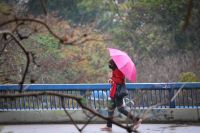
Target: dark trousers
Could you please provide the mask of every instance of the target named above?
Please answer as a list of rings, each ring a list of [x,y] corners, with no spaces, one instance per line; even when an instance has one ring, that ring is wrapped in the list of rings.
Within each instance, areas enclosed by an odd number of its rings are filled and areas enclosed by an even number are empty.
[[[111,100],[108,106],[108,116],[112,121],[114,113],[114,112],[117,106],[118,111],[128,117],[132,120],[134,120],[134,117],[126,110],[125,109],[123,106],[123,98],[115,98],[111,99]],[[107,127],[112,127],[112,123],[109,119],[109,121],[107,121]]]

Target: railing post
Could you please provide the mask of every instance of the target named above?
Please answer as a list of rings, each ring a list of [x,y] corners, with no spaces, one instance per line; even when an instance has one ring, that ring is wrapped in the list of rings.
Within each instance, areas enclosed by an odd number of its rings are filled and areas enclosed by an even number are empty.
[[[169,104],[170,108],[175,108],[176,104],[175,103],[175,98],[172,102],[171,99],[173,98],[174,94],[174,88],[169,88],[169,96],[170,100],[169,98],[170,102],[170,106]]]

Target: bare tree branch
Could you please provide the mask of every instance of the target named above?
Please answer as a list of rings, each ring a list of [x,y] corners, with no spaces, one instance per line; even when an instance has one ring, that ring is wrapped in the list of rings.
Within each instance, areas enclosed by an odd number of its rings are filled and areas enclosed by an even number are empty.
[[[11,23],[24,21],[29,22],[33,22],[38,23],[42,25],[56,38],[62,42],[63,42],[63,39],[54,33],[47,24],[40,20],[35,19],[31,18],[16,18],[12,19],[5,21],[4,22],[0,24],[0,27],[7,25]]]
[[[64,104],[64,100],[62,99],[67,98],[69,98],[75,100],[76,100],[76,101],[82,108],[83,109],[87,110],[88,111],[94,115],[89,119],[91,119],[95,116],[97,116],[102,119],[107,121],[109,120],[114,124],[118,126],[127,130],[127,132],[134,132],[136,131],[132,129],[132,126],[128,126],[128,125],[126,126],[119,123],[115,121],[114,120],[104,116],[98,113],[97,111],[93,110],[90,108],[84,105],[82,102],[83,97],[77,96],[66,94],[57,93],[57,92],[46,91],[44,92],[38,92],[28,93],[12,94],[8,94],[0,95],[0,98],[9,98],[13,99],[14,98],[18,98],[28,96],[32,96],[37,97],[43,95],[47,95],[60,97],[62,102],[62,106],[65,111],[65,113],[69,116],[71,120],[73,120],[70,115],[66,110]],[[85,125],[81,128],[78,127],[74,121],[72,121],[73,123],[80,132],[83,130],[86,125]],[[90,120],[86,123],[88,123],[92,120]]]
[[[46,6],[46,1],[44,0],[40,0],[40,3],[45,15],[49,14],[48,13]]]
[[[0,27],[2,27],[9,24],[17,22],[25,22],[23,21],[28,22],[33,22],[43,25],[49,32],[51,34],[62,43],[68,45],[72,45],[81,39],[87,37],[87,34],[85,34],[81,35],[78,39],[73,40],[69,42],[64,39],[64,38],[59,36],[51,30],[51,28],[44,22],[40,20],[32,18],[15,18],[13,19],[12,19],[5,21],[4,22],[0,24]]]
[[[3,44],[2,43],[3,47],[0,52],[0,57],[1,57],[6,48],[6,46],[14,39],[11,39],[7,41]]]
[[[193,0],[189,0],[188,3],[187,13],[185,19],[185,21],[182,28],[182,32],[183,30],[184,32],[189,24],[190,19],[192,14],[193,2]]]
[[[40,66],[36,61],[36,57],[34,53],[32,52],[30,52],[30,57],[31,55],[33,64],[37,66],[37,67],[41,67]]]
[[[88,115],[89,118],[87,122],[85,123],[81,129],[82,132],[83,130],[91,121],[95,116],[94,114],[93,116],[89,117]]]
[[[26,65],[21,81],[19,82],[20,88],[20,93],[22,91],[24,82],[29,68],[30,62],[29,53],[24,47],[20,41],[14,36],[12,32],[4,30],[5,31],[0,31],[0,36],[2,34],[6,34],[11,36],[16,43],[21,49],[24,53],[26,57],[27,61],[26,59]]]
[[[81,131],[77,124],[75,122],[72,117],[66,109],[65,106],[64,101],[64,97],[61,97],[61,100],[62,106],[65,112],[75,126],[78,130],[79,131]]]

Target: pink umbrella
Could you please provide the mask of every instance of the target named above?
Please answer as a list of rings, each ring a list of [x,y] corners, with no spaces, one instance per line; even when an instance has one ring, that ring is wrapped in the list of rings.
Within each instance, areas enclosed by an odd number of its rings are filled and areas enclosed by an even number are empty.
[[[124,52],[117,49],[112,48],[108,48],[109,52],[109,53],[111,57],[114,61],[120,71],[124,74],[126,78],[133,82],[136,82],[136,69],[135,65],[131,59],[127,54],[127,53]]]

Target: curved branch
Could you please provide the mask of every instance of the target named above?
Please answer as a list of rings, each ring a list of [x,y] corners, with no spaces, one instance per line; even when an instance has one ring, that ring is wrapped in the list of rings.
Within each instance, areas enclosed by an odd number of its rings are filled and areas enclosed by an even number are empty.
[[[23,21],[29,22],[33,22],[38,23],[44,26],[50,33],[51,34],[56,38],[59,40],[61,41],[59,42],[63,42],[63,39],[54,33],[46,23],[40,20],[35,19],[31,18],[13,18],[15,19],[11,19],[4,22],[0,24],[0,27],[7,25],[11,23]]]
[[[44,22],[40,20],[32,18],[14,18],[9,20],[3,22],[3,23],[0,24],[0,27],[7,25],[11,23],[20,22],[25,22],[23,21],[29,22],[33,22],[43,25],[49,32],[51,34],[57,39],[61,42],[59,43],[68,44],[66,45],[71,45],[75,43],[81,39],[86,37],[88,35],[84,34],[77,39],[70,42],[66,42],[64,38],[59,36],[55,33],[53,32],[49,26],[50,25],[48,25]]]
[[[65,107],[62,100],[63,100],[64,97],[67,98],[73,99],[77,101],[77,102],[82,108],[83,109],[87,110],[88,111],[94,115],[97,116],[102,119],[108,121],[108,120],[112,122],[114,124],[122,128],[127,130],[128,133],[129,131],[129,133],[133,131],[133,132],[136,131],[132,129],[131,126],[126,126],[119,123],[108,117],[106,117],[102,115],[97,112],[86,106],[82,103],[82,98],[84,98],[80,96],[76,96],[67,94],[63,94],[55,92],[50,91],[47,91],[43,92],[38,92],[28,93],[12,94],[8,94],[0,95],[0,98],[18,98],[26,96],[35,96],[35,97],[43,95],[47,95],[60,97],[62,102],[62,106],[65,110]],[[83,130],[81,129],[77,127],[78,131]],[[66,112],[68,116],[69,116],[68,112]]]
[[[62,106],[65,112],[70,119],[71,121],[79,131],[81,130],[75,122],[72,117],[67,110],[66,110],[64,101],[64,97],[61,97],[61,100]]]

